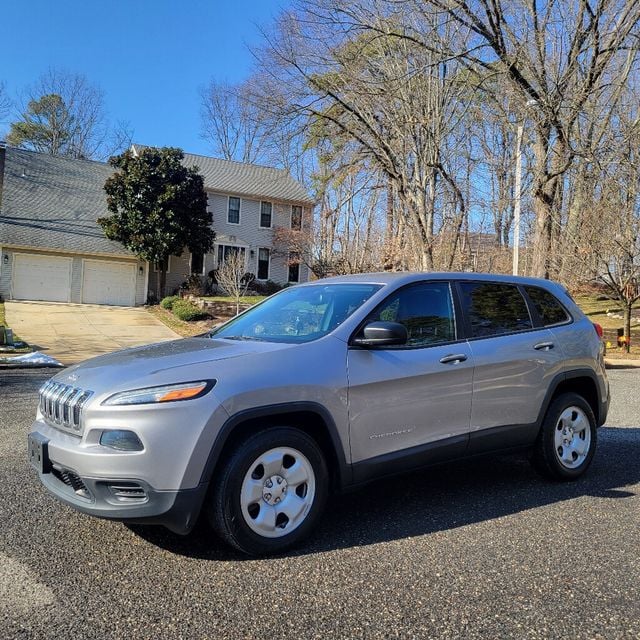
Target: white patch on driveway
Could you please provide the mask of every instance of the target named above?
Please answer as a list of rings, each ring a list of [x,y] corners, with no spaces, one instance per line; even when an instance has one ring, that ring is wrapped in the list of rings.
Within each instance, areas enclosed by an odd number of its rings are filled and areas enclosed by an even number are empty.
[[[37,351],[19,356],[10,356],[0,357],[0,362],[4,363],[37,366],[53,366],[64,367],[57,359]]]
[[[36,608],[54,604],[55,597],[51,589],[39,581],[30,570],[17,561],[0,552],[0,614],[25,614]]]

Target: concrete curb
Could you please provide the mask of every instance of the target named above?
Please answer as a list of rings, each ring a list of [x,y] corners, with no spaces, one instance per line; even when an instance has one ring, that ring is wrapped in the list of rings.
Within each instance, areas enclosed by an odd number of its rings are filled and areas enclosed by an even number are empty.
[[[617,359],[605,358],[605,364],[606,368],[616,369],[629,368],[640,368],[640,359]]]

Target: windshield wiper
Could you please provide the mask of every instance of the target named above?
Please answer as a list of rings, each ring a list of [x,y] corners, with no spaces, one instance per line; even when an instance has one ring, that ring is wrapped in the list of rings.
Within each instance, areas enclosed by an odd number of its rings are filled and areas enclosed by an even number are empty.
[[[239,335],[233,336],[216,336],[215,334],[210,337],[214,338],[218,337],[224,339],[242,341],[267,341],[263,338],[251,336],[243,336]]]

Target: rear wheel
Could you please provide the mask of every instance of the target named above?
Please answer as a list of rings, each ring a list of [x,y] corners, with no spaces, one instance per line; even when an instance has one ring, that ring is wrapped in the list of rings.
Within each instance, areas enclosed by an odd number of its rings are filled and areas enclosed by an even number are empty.
[[[559,480],[572,480],[583,474],[589,466],[595,453],[597,438],[596,420],[592,409],[583,397],[575,393],[565,393],[554,399],[546,414],[534,453],[534,464],[540,472],[549,477]]]
[[[260,432],[238,444],[214,479],[208,513],[210,522],[218,534],[232,546],[250,555],[263,555],[280,552],[296,543],[308,534],[322,511],[327,494],[328,476],[322,452],[314,440],[305,433],[291,427],[277,427]]]

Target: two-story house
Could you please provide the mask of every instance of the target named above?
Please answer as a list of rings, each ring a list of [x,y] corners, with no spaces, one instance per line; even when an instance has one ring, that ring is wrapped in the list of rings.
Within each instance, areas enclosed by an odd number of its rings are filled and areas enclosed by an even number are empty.
[[[245,257],[246,271],[253,274],[260,281],[271,280],[279,284],[306,282],[309,278],[309,269],[274,243],[274,231],[278,228],[297,230],[307,229],[311,223],[313,203],[303,187],[284,170],[259,165],[242,163],[185,153],[184,165],[197,167],[203,177],[216,238],[213,250],[204,256],[191,254],[186,251],[180,256],[172,256],[168,263],[166,291],[170,291],[178,287],[190,273],[205,275],[216,268],[230,251],[239,251]],[[157,278],[151,277],[149,285],[150,291],[155,294]],[[143,147],[132,145],[132,152],[139,153]]]
[[[107,239],[96,221],[108,213],[103,185],[114,170],[105,163],[57,157],[0,145],[0,296],[4,299],[36,300],[133,306],[145,303],[150,295],[157,297],[155,267],[137,258],[120,244]],[[166,290],[171,293],[193,273],[205,275],[219,264],[230,251],[240,251],[245,257],[248,272],[265,281],[270,279],[281,284],[306,281],[309,275],[306,266],[293,264],[285,250],[275,251],[273,236],[275,227],[296,228],[310,224],[312,204],[303,187],[283,170],[185,154],[185,164],[199,167],[204,178],[213,225],[217,235],[214,249],[204,257],[187,253],[169,258]],[[140,147],[132,146],[132,152],[139,153]]]

